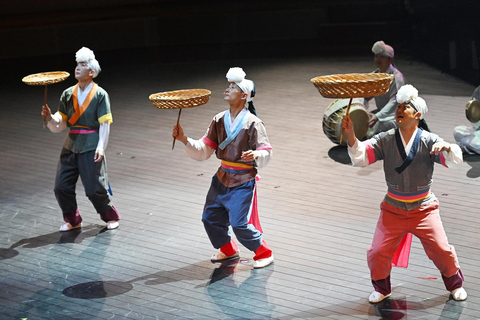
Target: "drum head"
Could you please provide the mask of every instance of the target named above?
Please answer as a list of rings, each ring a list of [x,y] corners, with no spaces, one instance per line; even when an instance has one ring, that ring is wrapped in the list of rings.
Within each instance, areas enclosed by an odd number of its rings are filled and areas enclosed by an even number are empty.
[[[351,107],[349,115],[354,124],[354,127],[355,135],[359,140],[364,138],[366,136],[368,129],[368,125],[369,119],[368,114],[365,109],[366,108],[355,106],[355,108]],[[342,144],[346,145],[346,137],[344,137],[343,142]]]
[[[323,130],[327,137],[333,142],[340,145],[341,131],[342,133],[341,124],[342,120],[348,106],[349,99],[337,99],[326,108],[323,120]],[[362,103],[351,103],[349,114],[354,124],[355,135],[359,139],[364,138],[368,130],[368,114]],[[341,145],[346,145],[346,137],[344,137]]]

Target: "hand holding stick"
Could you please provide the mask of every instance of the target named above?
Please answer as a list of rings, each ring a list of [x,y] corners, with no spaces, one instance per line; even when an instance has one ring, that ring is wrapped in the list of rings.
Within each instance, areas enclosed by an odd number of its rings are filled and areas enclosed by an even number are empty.
[[[346,113],[344,116],[344,117],[348,117],[349,115],[350,107],[352,103],[353,98],[350,98],[349,103],[347,108]],[[342,127],[341,135],[340,139],[340,143],[341,145],[343,141],[343,137],[344,135],[345,129]]]
[[[176,126],[178,127],[181,114],[182,109],[179,109],[178,118],[177,117],[177,122]],[[172,150],[174,149],[176,138],[174,137],[173,139]]]
[[[47,99],[48,89],[48,85],[45,85],[44,96],[44,106],[48,105],[47,104]],[[43,127],[45,130],[46,126],[46,118],[43,118]]]
[[[189,89],[185,90],[178,90],[158,93],[149,95],[149,99],[157,109],[179,109],[176,128],[178,129],[181,112],[183,108],[189,108],[199,106],[207,103],[209,99],[211,94],[211,90],[201,89]],[[179,137],[174,133],[172,134],[173,138],[172,149],[173,151],[175,144],[175,140]],[[182,138],[182,142],[186,143],[185,142]]]
[[[45,86],[44,91],[44,106],[48,105],[47,104],[48,85],[60,82],[65,80],[71,75],[67,72],[61,71],[54,71],[52,72],[48,72],[33,74],[27,76],[22,79],[22,82],[26,83],[27,85],[31,85],[36,86],[43,85]],[[46,119],[44,116],[43,124],[43,128],[46,128]],[[43,108],[42,110],[42,116],[43,114]]]
[[[347,145],[351,147],[355,144],[356,139],[354,127],[354,123],[348,114],[342,118],[341,126],[344,131],[347,138]]]

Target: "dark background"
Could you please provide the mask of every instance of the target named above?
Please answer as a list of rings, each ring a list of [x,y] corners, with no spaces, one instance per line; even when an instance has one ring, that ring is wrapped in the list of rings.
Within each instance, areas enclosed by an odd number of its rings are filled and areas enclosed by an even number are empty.
[[[84,45],[94,50],[101,62],[102,54],[131,60],[133,50],[137,59],[152,58],[167,62],[218,59],[351,55],[369,55],[373,42],[383,40],[395,48],[396,56],[410,56],[475,85],[480,85],[478,49],[480,4],[475,0],[309,0],[304,1],[284,0],[205,1],[183,0],[120,0],[116,1],[98,0],[69,1],[65,0],[25,0],[21,1],[1,1],[0,14],[0,64],[4,73],[13,67],[17,68],[29,57],[45,69],[34,72],[51,71],[55,68],[65,69],[63,59],[72,60],[72,54]],[[37,57],[53,57],[59,65],[42,64],[43,59]]]

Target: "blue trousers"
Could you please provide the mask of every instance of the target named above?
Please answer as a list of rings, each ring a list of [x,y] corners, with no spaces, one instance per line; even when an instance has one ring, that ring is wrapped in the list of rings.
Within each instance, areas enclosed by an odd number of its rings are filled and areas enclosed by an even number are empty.
[[[262,233],[253,226],[250,222],[251,211],[256,182],[255,179],[235,187],[225,187],[218,179],[215,175],[212,179],[211,185],[206,198],[202,219],[205,229],[214,248],[218,249],[231,241],[231,235],[229,227],[230,225],[238,241],[244,246],[252,251],[256,251],[262,244]]]

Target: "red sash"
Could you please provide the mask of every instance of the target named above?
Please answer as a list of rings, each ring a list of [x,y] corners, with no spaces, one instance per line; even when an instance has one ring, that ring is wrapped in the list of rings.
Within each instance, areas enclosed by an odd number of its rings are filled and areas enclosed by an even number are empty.
[[[409,258],[411,247],[412,239],[412,235],[411,233],[407,233],[402,239],[400,244],[397,250],[394,255],[392,262],[392,266],[407,268],[408,266]]]

